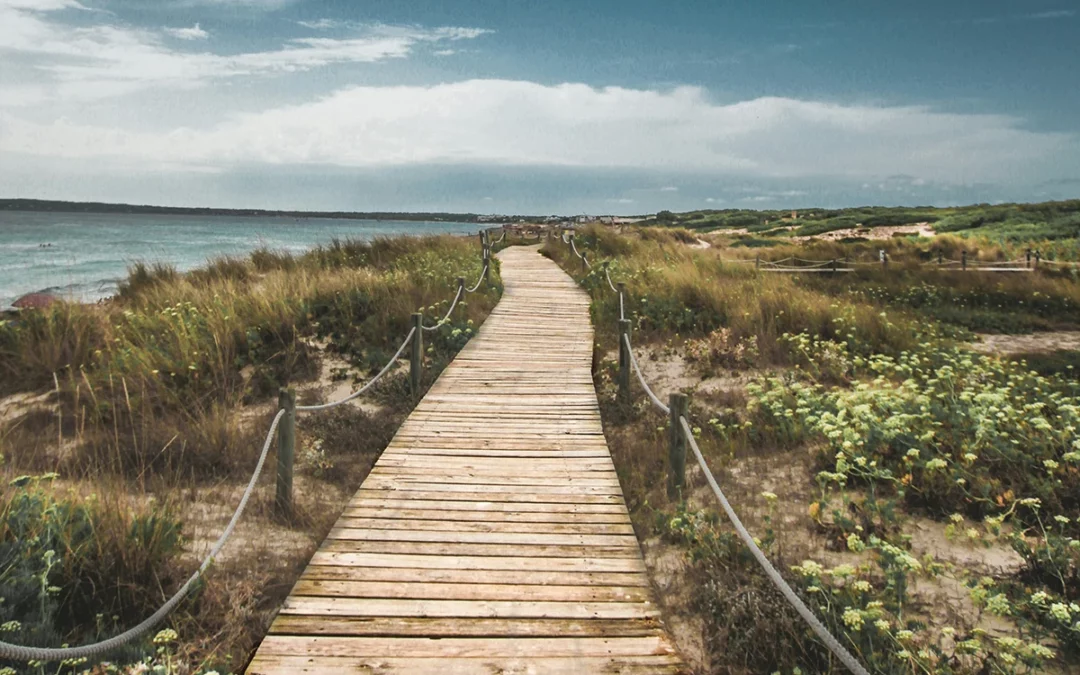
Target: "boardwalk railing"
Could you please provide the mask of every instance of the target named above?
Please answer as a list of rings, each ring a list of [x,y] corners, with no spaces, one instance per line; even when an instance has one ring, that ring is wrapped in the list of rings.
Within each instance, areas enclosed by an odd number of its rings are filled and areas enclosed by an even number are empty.
[[[647,383],[634,355],[630,338],[629,323],[625,315],[624,285],[612,283],[607,263],[602,267],[607,285],[619,297],[619,324],[620,346],[618,387],[620,400],[630,401],[630,370],[634,373],[647,397],[656,408],[669,417],[669,466],[667,488],[669,499],[681,499],[684,487],[687,446],[692,451],[710,487],[740,538],[771,581],[822,642],[855,675],[870,675],[865,667],[836,639],[783,578],[761,550],[736,513],[722,491],[700,450],[688,419],[689,397],[681,392],[671,393],[666,405]],[[572,252],[581,259],[584,266],[591,266],[583,254],[579,253],[571,238],[562,240],[568,243]]]
[[[410,357],[410,385],[414,395],[419,394],[423,363],[422,334],[426,331],[434,331],[447,324],[452,313],[464,295],[477,291],[489,274],[492,242],[487,231],[480,231],[483,267],[477,282],[468,289],[462,276],[457,279],[457,291],[447,314],[433,325],[424,325],[422,313],[412,314],[412,327],[394,354],[380,372],[356,391],[339,400],[325,404],[297,406],[295,390],[282,388],[279,395],[279,408],[271,423],[253,473],[228,524],[193,574],[157,611],[136,626],[116,636],[91,644],[74,647],[48,648],[17,645],[0,641],[0,659],[47,662],[96,658],[125,645],[144,635],[168,616],[196,585],[224,547],[244,512],[262,471],[275,435],[278,439],[278,460],[275,504],[286,515],[292,514],[292,485],[296,414],[330,409],[351,401],[362,395],[378,382],[393,368],[408,346],[412,345]]]

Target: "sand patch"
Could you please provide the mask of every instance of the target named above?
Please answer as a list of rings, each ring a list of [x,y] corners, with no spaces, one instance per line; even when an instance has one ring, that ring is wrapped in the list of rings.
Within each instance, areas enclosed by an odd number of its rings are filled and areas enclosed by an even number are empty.
[[[888,240],[898,235],[915,235],[930,238],[936,236],[935,230],[926,222],[916,223],[916,224],[900,226],[884,226],[869,228],[859,226],[837,230],[815,235],[789,237],[793,241],[803,242],[812,240],[823,241],[834,241],[846,238],[859,237],[870,240]]]
[[[1012,354],[1049,353],[1057,351],[1075,351],[1080,350],[1080,331],[1052,331],[1022,335],[978,334],[979,341],[971,344],[970,348],[975,351],[983,353]]]

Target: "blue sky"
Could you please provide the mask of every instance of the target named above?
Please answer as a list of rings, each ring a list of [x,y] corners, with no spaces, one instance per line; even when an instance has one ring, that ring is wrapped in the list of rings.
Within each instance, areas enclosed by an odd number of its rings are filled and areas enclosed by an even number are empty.
[[[388,0],[0,0],[0,196],[103,200],[161,204],[341,210],[445,210],[522,213],[645,213],[660,209],[801,207],[867,204],[933,204],[1056,199],[1080,196],[1080,40],[1080,5],[1074,0],[991,0],[889,3],[842,0],[727,2]]]

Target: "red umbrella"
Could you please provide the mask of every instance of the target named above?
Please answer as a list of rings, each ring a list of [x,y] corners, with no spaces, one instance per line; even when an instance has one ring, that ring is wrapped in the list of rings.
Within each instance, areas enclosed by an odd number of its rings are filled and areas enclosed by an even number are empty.
[[[55,296],[44,293],[30,293],[19,298],[13,303],[13,307],[24,309],[37,309],[47,307],[58,300]]]

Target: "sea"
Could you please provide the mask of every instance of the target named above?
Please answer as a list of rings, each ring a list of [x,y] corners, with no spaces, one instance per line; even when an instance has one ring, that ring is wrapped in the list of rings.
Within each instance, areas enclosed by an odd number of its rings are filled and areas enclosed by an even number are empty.
[[[222,255],[241,255],[261,247],[299,253],[335,238],[369,240],[382,236],[475,233],[481,228],[477,223],[337,219],[319,218],[109,214],[0,211],[0,309],[9,309],[13,301],[29,292],[46,292],[72,301],[93,302],[116,293],[118,282],[126,276],[128,267],[136,262],[166,262],[183,272],[204,265],[209,259]]]

